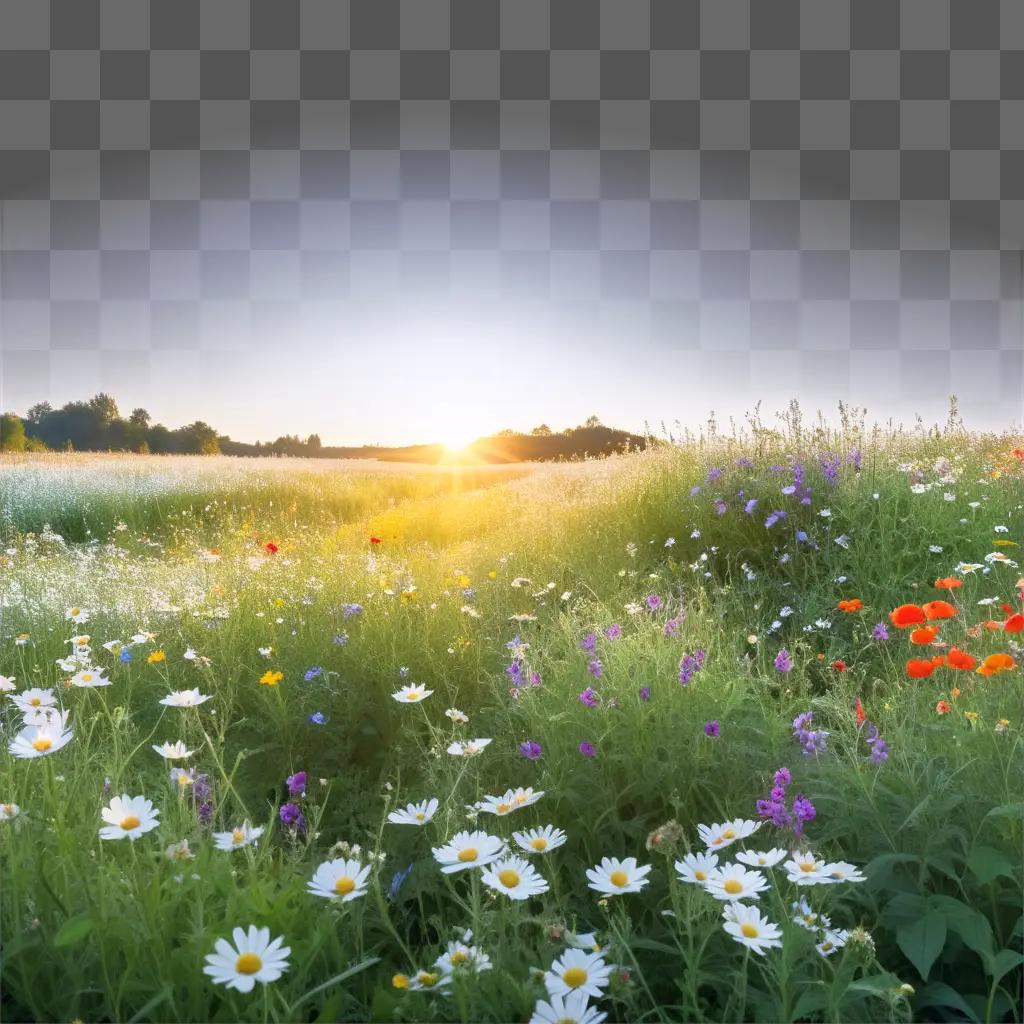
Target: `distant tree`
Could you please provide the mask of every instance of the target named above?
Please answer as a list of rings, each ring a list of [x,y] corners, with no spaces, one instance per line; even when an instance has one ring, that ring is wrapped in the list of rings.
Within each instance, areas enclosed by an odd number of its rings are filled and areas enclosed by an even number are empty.
[[[52,413],[53,409],[49,402],[43,401],[32,406],[28,411],[26,419],[31,425],[37,425],[43,421],[43,419]]]
[[[23,421],[17,415],[10,413],[0,414],[0,451],[9,452],[25,452],[27,445],[27,438]]]
[[[104,425],[109,425],[120,417],[116,402],[109,394],[101,392],[92,398],[88,404],[89,408],[94,411]]]
[[[551,436],[553,432],[547,424],[542,424],[532,429],[531,434],[534,436]]]
[[[495,433],[493,436],[498,437],[515,437],[517,432],[509,428],[503,428]]]
[[[202,421],[197,421],[175,432],[179,437],[181,445],[179,450],[185,453],[209,455],[218,454],[220,450],[217,432],[210,426]]]
[[[321,437],[316,432],[309,435],[306,441],[306,446],[312,451],[318,452],[322,447]]]
[[[596,415],[591,415],[583,424],[584,428],[589,429],[599,428],[602,425],[599,419]]]
[[[140,407],[133,410],[130,415],[128,422],[134,427],[138,427],[146,430],[150,425],[151,421],[151,417],[147,410]]]

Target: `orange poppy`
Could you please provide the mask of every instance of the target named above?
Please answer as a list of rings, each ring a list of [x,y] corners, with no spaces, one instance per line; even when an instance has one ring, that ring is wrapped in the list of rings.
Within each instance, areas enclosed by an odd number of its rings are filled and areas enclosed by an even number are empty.
[[[926,678],[931,675],[935,667],[931,660],[912,659],[907,661],[906,666],[906,672],[909,677],[919,679]]]
[[[926,616],[924,610],[920,607],[914,604],[905,604],[898,607],[891,612],[889,616],[891,623],[898,628],[906,628],[912,626],[917,625],[926,621]]]
[[[839,601],[837,606],[840,611],[851,613],[859,611],[863,609],[863,602],[858,598]]]
[[[1008,618],[1003,624],[1003,628],[1005,632],[1017,633],[1024,631],[1024,614],[1020,613],[1015,613]]]
[[[959,698],[961,694],[961,691],[959,687],[953,687],[950,692],[951,692],[951,696],[955,699]]]
[[[1003,653],[998,653],[987,656],[984,660],[981,666],[977,669],[977,673],[987,676],[991,676],[999,672],[1010,670],[1016,667],[1016,663],[1010,655]]]
[[[927,603],[921,607],[928,620],[945,619],[957,616],[957,609],[951,604],[942,600],[936,600]]]
[[[950,648],[947,657],[947,664],[952,668],[959,670],[969,671],[974,669],[977,665],[977,660],[970,654],[954,646]]]
[[[962,581],[955,577],[948,577],[936,580],[934,586],[940,589],[954,589],[962,586]]]
[[[941,667],[946,664],[946,660],[945,656],[940,654],[932,657],[931,662],[935,667]]]
[[[950,713],[952,709],[950,704],[946,700],[941,700],[937,702],[935,709],[937,714],[942,715]]]
[[[861,701],[859,697],[856,697],[855,712],[857,724],[860,725],[864,723],[866,719],[866,715]]]
[[[1016,448],[1011,450],[1010,454],[1015,457],[1024,461],[1024,449]]]
[[[983,621],[980,625],[991,632],[1003,629],[1003,622],[996,620],[989,619]]]
[[[928,626],[926,627],[920,627],[912,631],[910,635],[910,640],[913,644],[920,645],[924,645],[931,644],[936,638],[940,628],[936,626]]]

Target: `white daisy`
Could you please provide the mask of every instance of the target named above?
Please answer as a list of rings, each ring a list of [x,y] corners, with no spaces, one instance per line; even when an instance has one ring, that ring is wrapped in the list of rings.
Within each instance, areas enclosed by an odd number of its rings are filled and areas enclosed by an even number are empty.
[[[743,819],[736,819],[729,822],[697,826],[699,837],[708,849],[721,849],[738,840],[746,838],[758,830],[762,823]]]
[[[602,948],[597,939],[596,933],[581,933],[565,932],[564,938],[567,945],[573,948],[584,950],[588,952],[599,953]]]
[[[482,878],[483,883],[492,889],[502,893],[515,900],[524,900],[548,891],[549,887],[548,882],[536,872],[535,868],[523,858],[514,856],[494,862],[491,867],[483,871]]]
[[[435,961],[435,965],[445,974],[451,974],[455,972],[474,972],[479,973],[493,969],[490,956],[478,947],[467,944],[468,940],[449,942],[446,951]]]
[[[866,876],[854,865],[847,862],[827,863],[822,870],[824,876],[823,881],[836,883],[841,882],[859,882],[866,881]]]
[[[452,977],[452,972],[419,970],[413,976],[408,979],[406,987],[411,991],[445,990],[451,985]]]
[[[179,760],[189,758],[194,754],[194,750],[188,750],[183,741],[175,741],[174,743],[166,742],[160,745],[152,745],[152,749],[158,754],[167,760]]]
[[[8,821],[17,817],[20,813],[20,808],[17,804],[11,803],[0,803],[0,821]]]
[[[822,939],[816,946],[819,954],[826,958],[845,946],[850,934],[848,930],[842,929],[834,931],[826,930]]]
[[[680,861],[675,862],[675,867],[679,880],[683,882],[705,885],[718,864],[718,855],[707,853],[689,853]]]
[[[222,937],[215,942],[215,953],[206,956],[206,965],[202,971],[215,982],[245,993],[251,992],[257,980],[263,984],[278,980],[288,968],[287,958],[291,948],[282,946],[283,936],[270,941],[270,930],[250,925],[247,934],[240,926],[233,929],[234,947]]]
[[[9,677],[0,675],[0,692],[13,692],[16,688],[16,681],[15,677]]]
[[[101,809],[101,817],[107,824],[99,829],[100,839],[111,840],[127,838],[133,841],[142,835],[158,827],[159,810],[154,807],[151,801],[143,796],[130,797],[126,794],[112,798],[108,806]]]
[[[30,688],[14,695],[10,698],[22,713],[30,712],[38,708],[55,706],[57,699],[52,688]]]
[[[815,912],[806,898],[802,898],[798,901],[794,901],[791,905],[793,922],[808,930],[817,932],[821,929],[828,929],[831,924],[830,919],[826,916]]]
[[[9,752],[16,757],[26,759],[49,755],[59,750],[72,739],[73,733],[63,725],[67,716],[62,716],[57,722],[37,725],[30,725],[20,731],[9,744]]]
[[[401,824],[421,826],[432,820],[439,806],[439,801],[436,797],[417,803],[410,803],[405,808],[391,812],[388,816],[388,821],[395,824]]]
[[[576,989],[564,997],[560,995],[549,995],[549,1001],[538,1000],[528,1024],[602,1024],[608,1015],[589,1005],[587,994]]]
[[[781,930],[761,914],[758,908],[740,903],[732,902],[727,905],[723,913],[725,919],[724,930],[740,943],[759,955],[763,955],[768,948],[781,947]]]
[[[66,619],[76,624],[85,624],[89,619],[89,612],[83,608],[75,606],[76,607],[69,607],[66,611]]]
[[[263,826],[252,827],[247,819],[242,825],[230,831],[213,833],[213,837],[216,849],[224,851],[230,851],[242,848],[255,843],[265,830]]]
[[[81,670],[74,675],[71,681],[73,686],[83,688],[93,688],[107,686],[111,684],[111,680],[103,675],[103,670],[89,667]]]
[[[444,846],[432,848],[433,856],[441,866],[442,873],[449,874],[471,868],[484,866],[498,859],[504,851],[505,845],[503,841],[482,831],[460,831]]]
[[[210,699],[210,695],[204,695],[197,689],[173,691],[165,697],[159,701],[159,704],[171,707],[195,707]]]
[[[714,898],[725,901],[733,901],[750,899],[759,900],[759,893],[765,891],[768,887],[767,879],[759,872],[749,870],[739,863],[725,864],[713,872],[706,883],[705,889]]]
[[[370,866],[363,866],[358,860],[339,858],[322,863],[316,870],[307,888],[311,894],[340,902],[347,902],[366,895]]]
[[[796,885],[808,885],[817,884],[828,881],[824,871],[826,863],[815,858],[813,854],[805,852],[796,854],[782,865],[786,871],[788,880]]]
[[[22,711],[23,726],[35,726],[48,725],[52,727],[65,727],[70,712],[64,711],[55,706],[41,706]]]
[[[544,795],[543,791],[535,792],[532,787],[525,788],[520,787],[515,790],[510,789],[500,796],[487,796],[476,805],[478,810],[498,816],[505,816],[513,811],[530,805],[536,802]]]
[[[419,702],[430,696],[434,691],[428,690],[421,684],[413,684],[415,685],[403,687],[392,695],[392,699],[402,703],[412,703]]]
[[[549,995],[565,997],[574,992],[580,992],[589,997],[601,998],[603,988],[608,986],[612,968],[600,954],[587,952],[576,949],[567,949],[558,959],[553,962],[549,970],[544,976],[544,982]]]
[[[787,851],[780,848],[774,848],[767,851],[744,851],[736,854],[736,859],[740,862],[752,867],[771,868],[786,858]]]
[[[473,756],[479,754],[486,746],[492,742],[492,738],[478,738],[462,742],[456,741],[449,745],[446,752],[455,756]]]
[[[623,860],[605,857],[598,866],[586,870],[586,875],[589,880],[589,888],[608,895],[617,895],[627,893],[638,892],[649,883],[645,876],[652,870],[650,865],[638,866],[635,858],[630,857]]]
[[[567,838],[564,831],[549,824],[540,828],[535,828],[525,831],[512,833],[512,838],[520,848],[530,854],[541,854],[548,853],[564,844]]]

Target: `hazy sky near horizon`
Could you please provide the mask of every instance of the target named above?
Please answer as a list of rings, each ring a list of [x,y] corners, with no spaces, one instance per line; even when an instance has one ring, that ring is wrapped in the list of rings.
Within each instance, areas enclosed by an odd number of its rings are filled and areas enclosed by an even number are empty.
[[[171,427],[200,418],[241,441],[316,432],[329,444],[459,441],[499,429],[575,425],[590,415],[632,430],[740,416],[760,401],[766,419],[796,397],[810,413],[849,402],[879,421],[943,420],[953,392],[969,425],[999,429],[1024,420],[1024,3],[1012,0],[0,0],[0,406],[23,413],[38,400],[59,404],[107,390],[126,412],[139,405]]]

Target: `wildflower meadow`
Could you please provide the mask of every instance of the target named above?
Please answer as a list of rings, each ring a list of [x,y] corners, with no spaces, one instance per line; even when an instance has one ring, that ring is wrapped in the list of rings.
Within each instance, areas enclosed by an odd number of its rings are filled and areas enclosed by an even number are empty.
[[[0,459],[0,832],[3,1019],[13,1021],[715,1021],[1021,1021],[1023,812],[1024,439],[962,431],[808,427],[792,414],[785,427],[713,432],[602,460],[543,465],[413,467],[220,457],[33,455]]]

